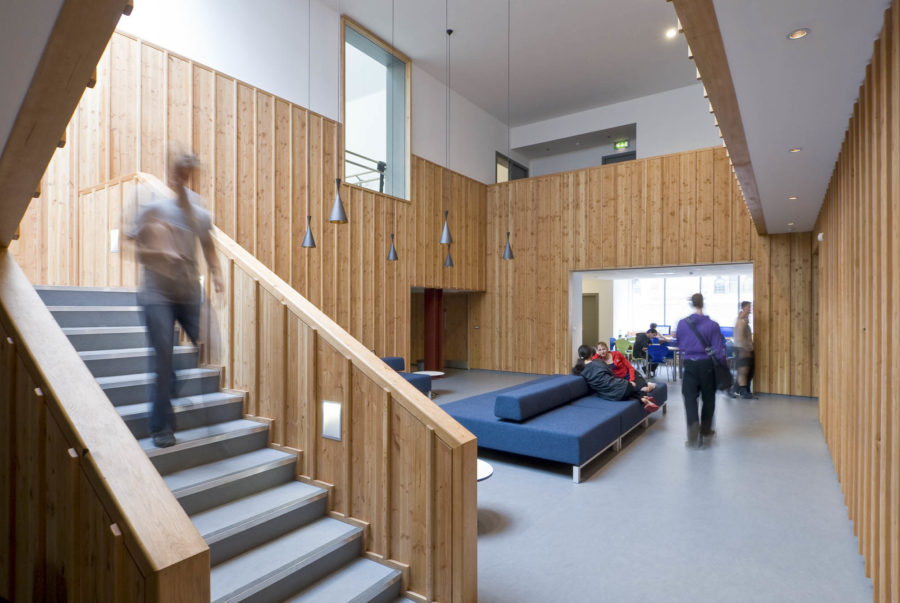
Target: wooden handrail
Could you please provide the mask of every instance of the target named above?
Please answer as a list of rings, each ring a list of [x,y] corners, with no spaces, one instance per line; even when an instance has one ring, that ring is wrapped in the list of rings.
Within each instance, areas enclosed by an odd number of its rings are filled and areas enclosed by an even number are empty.
[[[79,467],[106,516],[117,526],[113,533],[118,533],[144,582],[145,600],[199,600],[209,596],[209,548],[173,495],[6,248],[0,250],[0,326],[11,340],[17,357],[27,374],[20,377],[35,383],[46,406],[45,423],[56,423],[67,445],[79,459]],[[29,481],[36,489],[52,487],[50,474],[68,471],[65,467],[44,467],[39,460],[18,458],[19,471],[30,474]],[[102,533],[96,532],[97,526],[69,525],[67,538],[99,540],[108,535],[111,526],[102,526]],[[113,560],[95,559],[93,563],[113,563]],[[8,494],[18,498],[23,492]],[[45,508],[36,513],[50,513]],[[25,428],[21,423],[12,428]],[[68,572],[79,573],[71,567]]]

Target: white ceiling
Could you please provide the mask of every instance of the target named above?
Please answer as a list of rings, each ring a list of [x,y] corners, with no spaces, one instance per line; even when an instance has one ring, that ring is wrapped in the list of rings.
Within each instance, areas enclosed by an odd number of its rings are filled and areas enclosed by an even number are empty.
[[[883,10],[890,4],[889,0],[799,0],[781,1],[713,0],[733,80],[768,233],[809,231],[814,227],[864,75],[883,21]],[[789,32],[800,27],[810,28],[811,34],[793,42],[786,37]],[[792,147],[803,147],[800,153],[788,153]],[[796,201],[788,200],[789,196],[798,196]]]
[[[511,62],[510,78],[512,127],[685,86],[695,83],[695,67],[687,58],[687,45],[683,38],[665,39],[664,31],[678,22],[670,4],[661,0],[565,0],[545,1],[511,0],[510,40]],[[445,6],[453,32],[450,49],[450,77],[452,89],[507,124],[507,3],[500,0],[449,0],[449,7],[444,0],[394,0],[394,46],[439,80],[445,83],[446,61]],[[392,0],[324,0],[334,8],[356,20],[390,43]]]

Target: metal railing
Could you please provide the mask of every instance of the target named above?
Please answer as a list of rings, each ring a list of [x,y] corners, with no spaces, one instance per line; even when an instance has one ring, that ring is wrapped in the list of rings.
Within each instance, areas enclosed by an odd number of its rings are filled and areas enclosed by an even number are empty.
[[[349,166],[354,166],[360,170],[350,174],[350,167],[346,168],[345,172],[345,182],[367,188],[375,189],[370,185],[375,182],[378,182],[378,192],[384,193],[385,174],[387,166],[386,162],[374,159],[349,150],[345,150],[345,163]]]

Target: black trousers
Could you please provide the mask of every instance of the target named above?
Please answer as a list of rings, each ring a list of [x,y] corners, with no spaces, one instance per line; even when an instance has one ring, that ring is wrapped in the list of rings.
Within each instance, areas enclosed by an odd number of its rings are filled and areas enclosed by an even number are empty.
[[[682,384],[682,391],[685,407],[687,424],[689,428],[699,422],[701,432],[705,432],[711,429],[715,410],[716,387],[715,368],[711,358],[699,360],[684,360],[684,374]],[[702,395],[702,409],[698,415],[698,399]]]

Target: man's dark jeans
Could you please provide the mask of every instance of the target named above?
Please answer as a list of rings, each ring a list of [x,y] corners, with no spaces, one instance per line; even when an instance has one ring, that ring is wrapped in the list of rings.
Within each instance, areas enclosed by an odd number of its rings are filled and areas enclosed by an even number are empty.
[[[152,399],[153,405],[150,417],[150,430],[152,434],[163,433],[172,433],[174,429],[174,420],[171,399],[174,393],[175,377],[173,366],[174,327],[176,319],[195,345],[199,338],[200,304],[190,304],[162,303],[144,305],[144,312],[150,343],[154,350],[157,379]]]

